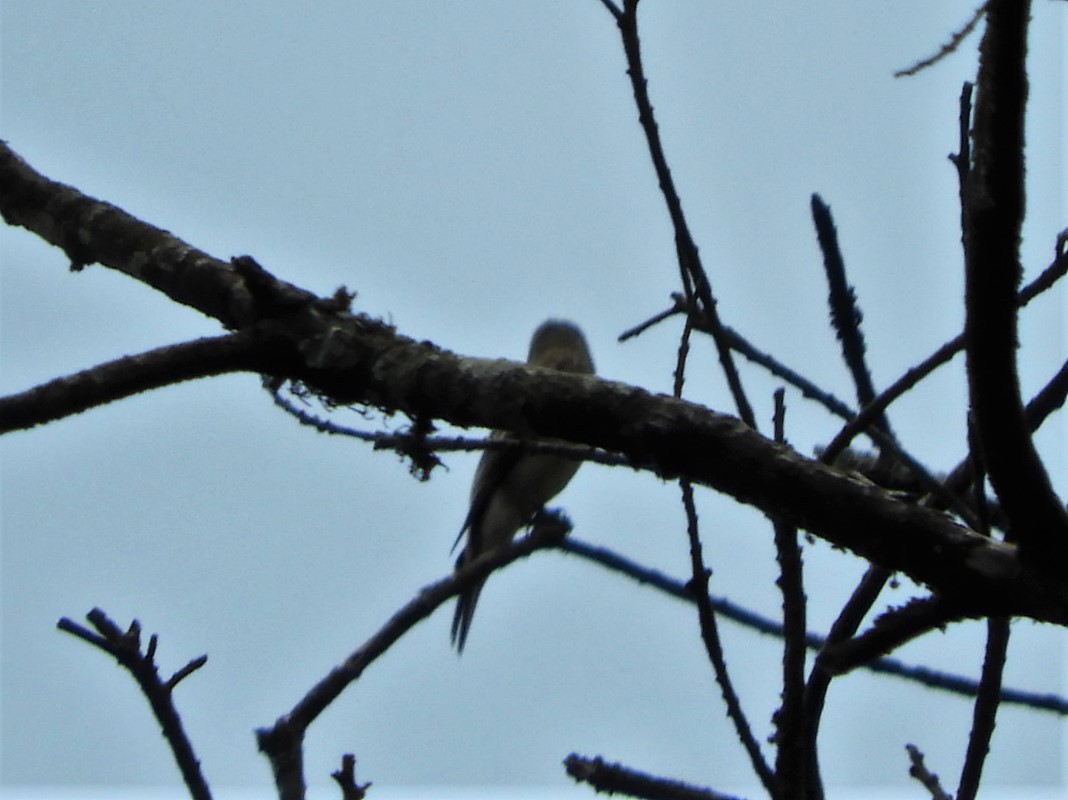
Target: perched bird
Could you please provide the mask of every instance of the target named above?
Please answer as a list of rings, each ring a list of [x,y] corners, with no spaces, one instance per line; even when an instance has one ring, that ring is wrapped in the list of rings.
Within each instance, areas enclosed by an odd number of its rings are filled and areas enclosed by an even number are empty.
[[[467,534],[465,545],[456,562],[457,571],[482,554],[507,545],[544,505],[564,488],[578,469],[579,461],[547,454],[526,454],[515,448],[485,451],[476,470],[471,492],[469,512],[457,540]],[[594,373],[594,367],[585,339],[579,328],[570,322],[550,319],[537,328],[533,335],[527,360],[530,365],[578,373]],[[462,654],[484,579],[458,596],[451,632],[452,641]],[[511,438],[508,434],[496,432],[492,438]]]

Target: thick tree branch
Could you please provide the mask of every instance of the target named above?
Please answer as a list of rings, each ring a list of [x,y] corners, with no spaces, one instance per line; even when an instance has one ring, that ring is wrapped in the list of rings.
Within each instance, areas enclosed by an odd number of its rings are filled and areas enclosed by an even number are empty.
[[[1021,568],[1013,548],[983,539],[936,512],[910,505],[865,481],[812,461],[757,434],[739,420],[681,400],[657,396],[634,386],[495,360],[462,358],[432,345],[402,337],[386,324],[346,312],[344,298],[320,299],[275,279],[241,259],[235,265],[189,270],[176,285],[206,280],[219,307],[252,309],[265,352],[260,371],[298,380],[337,403],[367,405],[419,419],[441,419],[454,424],[505,430],[519,435],[557,438],[621,454],[637,466],[671,479],[683,476],[755,506],[784,523],[802,528],[891,570],[899,570],[940,592],[951,594],[972,614],[1020,614],[1044,621],[1068,622],[1068,587],[1057,575],[1038,580],[1031,569]],[[80,218],[85,242],[107,239],[95,225],[114,226],[123,213],[109,206],[105,212]],[[166,242],[174,238],[131,217],[120,223]],[[9,216],[11,186],[0,181],[0,209]],[[75,206],[96,201],[71,199],[74,190],[63,187],[64,201]],[[219,299],[218,288],[226,285],[235,296]],[[202,293],[191,288],[182,295],[195,301]],[[0,175],[4,168],[4,149],[0,147]],[[147,253],[159,250],[146,240]],[[22,201],[13,204],[29,213]]]
[[[1021,557],[1038,568],[1063,574],[1068,558],[1068,518],[1032,442],[1024,414],[1016,368],[1017,327],[1016,310],[1020,272],[1019,245],[1025,210],[1024,165],[1024,121],[1028,87],[1026,71],[1027,30],[1031,4],[1025,0],[991,0],[987,6],[987,26],[981,47],[973,135],[973,161],[964,189],[964,242],[966,269],[966,342],[970,398],[991,481],[1009,519],[1014,539],[1020,543]]]
[[[0,434],[56,420],[145,391],[191,379],[237,371],[255,371],[264,353],[260,340],[252,332],[245,331],[160,348],[133,356],[128,356],[67,376],[53,380],[18,394],[0,398]]]
[[[126,274],[166,294],[170,298],[217,319],[230,329],[245,327],[270,314],[280,305],[306,302],[315,296],[277,280],[272,283],[273,297],[254,294],[240,270],[193,247],[169,233],[141,221],[116,206],[88,196],[71,187],[42,176],[0,140],[0,214],[8,224],[23,227],[63,250],[75,270],[96,262]]]

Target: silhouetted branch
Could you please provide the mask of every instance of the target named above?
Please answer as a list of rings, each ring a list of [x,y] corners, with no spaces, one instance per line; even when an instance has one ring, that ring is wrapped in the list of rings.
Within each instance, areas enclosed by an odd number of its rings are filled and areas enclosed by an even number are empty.
[[[47,242],[63,249],[75,270],[96,262],[124,273],[160,291],[177,302],[196,308],[232,329],[244,328],[269,315],[269,309],[289,303],[310,302],[315,295],[274,279],[267,307],[262,307],[237,269],[195,248],[166,231],[141,221],[114,205],[92,198],[69,186],[47,178],[35,171],[5,144],[0,141],[0,213],[8,224],[24,227]]]
[[[961,44],[978,24],[986,10],[987,3],[983,2],[974,12],[972,16],[961,29],[953,33],[949,41],[945,44],[933,55],[921,60],[909,67],[895,72],[893,76],[897,78],[913,76],[937,63],[950,54],[956,51]]]
[[[941,787],[938,776],[927,769],[922,752],[914,744],[907,744],[906,748],[910,761],[910,767],[909,774],[920,782],[929,792],[933,800],[955,800],[952,796],[946,793]]]
[[[416,624],[427,617],[441,605],[464,589],[489,575],[492,571],[538,550],[556,546],[569,529],[569,525],[559,517],[553,518],[545,515],[541,524],[509,546],[489,551],[449,577],[422,589],[413,600],[399,610],[376,633],[321,680],[288,712],[277,720],[272,727],[257,729],[259,748],[270,760],[281,800],[299,800],[304,797],[303,742],[307,729],[330,704],[352,683],[362,675],[363,671]]]
[[[737,798],[711,790],[678,781],[655,777],[620,765],[608,763],[599,757],[591,759],[572,753],[563,761],[567,772],[577,782],[589,784],[597,793],[618,794],[649,800],[737,800]]]
[[[987,619],[987,642],[980,684],[980,691],[976,699],[966,755],[955,800],[974,800],[978,792],[983,768],[995,726],[1010,633],[1010,620],[1003,617]]]
[[[848,447],[857,435],[868,431],[873,422],[881,415],[889,405],[916,385],[936,369],[946,363],[963,350],[963,334],[942,346],[916,366],[910,368],[897,380],[890,385],[859,412],[849,417],[847,423],[824,449],[833,457]]]
[[[713,608],[708,598],[708,581],[710,573],[703,560],[696,510],[693,499],[692,486],[686,481],[681,479],[680,483],[687,522],[687,531],[690,547],[692,578],[689,585],[697,606],[701,637],[728,711],[728,715],[735,727],[739,739],[747,753],[753,769],[770,795],[775,795],[775,776],[765,760],[763,754],[742,708],[726,665]]]
[[[805,765],[804,699],[807,627],[806,616],[807,601],[804,590],[802,558],[797,529],[773,520],[774,538],[780,575],[777,581],[783,598],[783,680],[782,703],[775,716],[777,754],[775,772],[778,800],[804,800],[806,790]],[[785,417],[784,390],[780,389],[775,392],[774,434],[777,442],[785,441]]]
[[[342,758],[342,766],[330,775],[340,787],[342,794],[342,800],[364,800],[368,789],[373,783],[357,784],[355,774],[355,758],[353,754],[345,754]]]
[[[697,246],[689,229],[664,151],[650,98],[642,60],[637,21],[637,0],[624,0],[622,13],[615,18],[620,31],[640,124],[645,135],[652,163],[674,228],[676,249],[684,288],[691,285],[701,305],[701,316],[707,323],[740,418],[751,428],[756,430],[756,420],[742,385],[727,338],[723,331],[711,285],[701,261]]]
[[[823,668],[818,658],[807,680],[805,692],[806,777],[810,800],[822,800],[824,793],[818,755],[818,732],[828,690],[834,674]],[[821,652],[848,640],[854,634],[882,590],[891,573],[883,567],[872,565],[867,571],[840,612],[829,632]]]
[[[991,481],[1011,524],[1012,537],[1020,544],[1021,557],[1039,569],[1058,571],[1068,559],[1068,515],[1053,489],[1026,425],[1016,366],[1017,329],[1016,300],[1020,276],[1019,243],[1025,208],[1024,159],[1024,124],[1028,86],[1025,63],[1030,2],[1026,0],[991,0],[987,6],[987,24],[981,47],[973,130],[973,162],[965,185],[964,234],[966,273],[966,344],[970,398]]]
[[[96,633],[68,618],[61,618],[57,624],[58,628],[77,637],[114,657],[134,678],[151,707],[193,800],[211,800],[211,792],[200,770],[200,764],[186,735],[172,697],[173,690],[179,682],[206,663],[207,656],[201,656],[191,661],[165,681],[161,680],[154,659],[157,643],[157,635],[152,635],[145,652],[141,652],[141,626],[135,619],[126,631],[122,631],[101,609],[93,608],[86,617],[96,630]]]
[[[56,420],[142,392],[192,379],[239,371],[254,371],[263,364],[264,352],[256,335],[251,330],[237,333],[166,346],[132,356],[128,356],[67,376],[55,379],[21,393],[0,398],[0,434]]]
[[[844,261],[838,244],[837,233],[829,206],[824,203],[817,193],[811,196],[811,210],[819,244],[822,253],[829,292],[828,301],[832,323],[842,347],[843,358],[854,382],[858,403],[862,408],[871,404],[876,395],[870,372],[865,357],[866,347],[860,326],[863,316],[857,305],[854,291],[847,281]],[[878,428],[888,435],[893,435],[884,412],[879,412],[874,420]]]
[[[617,21],[619,20],[622,15],[623,11],[610,0],[600,0],[602,4]]]
[[[940,515],[909,505],[876,487],[815,463],[765,439],[734,418],[619,383],[494,360],[462,358],[430,344],[406,338],[379,321],[346,312],[341,298],[316,299],[251,270],[227,265],[227,272],[238,278],[248,306],[282,314],[264,317],[256,326],[273,351],[264,373],[299,380],[339,405],[360,404],[421,419],[441,419],[459,426],[477,425],[527,436],[562,439],[622,454],[635,465],[666,478],[682,476],[714,488],[890,569],[900,569],[918,581],[967,598],[975,614],[1018,614],[1048,621],[1068,620],[1068,589],[1056,575],[1037,580],[1033,571],[1020,570],[1013,550],[971,534]],[[0,208],[9,188],[0,180]],[[278,297],[261,300],[272,285]],[[92,229],[94,216],[79,221]],[[107,238],[86,232],[88,241]],[[196,281],[196,271],[185,276]]]
[[[687,314],[687,305],[684,297],[679,293],[671,293],[674,301],[673,306],[626,330],[617,337],[617,341],[622,343],[643,333],[663,321],[679,314]]]
[[[826,646],[818,656],[817,663],[820,670],[835,675],[841,675],[893,650],[914,638],[962,618],[961,609],[939,595],[926,598],[912,600],[904,606],[884,613],[875,620],[871,628],[859,636]]]
[[[606,548],[589,544],[569,535],[556,547],[561,551],[584,558],[687,603],[694,603],[695,599],[686,582],[666,576],[661,572],[644,566]],[[936,689],[968,697],[976,697],[979,683],[967,677],[933,670],[922,666],[905,664],[892,658],[880,658],[861,666],[878,674],[889,675]],[[709,599],[717,615],[758,633],[783,638],[785,634],[781,623],[744,608],[723,597],[710,594]],[[1049,693],[1042,694],[1003,687],[1000,702],[1068,716],[1068,699]],[[808,631],[805,635],[806,647],[814,652],[823,648],[827,638]]]
[[[798,372],[785,365],[773,356],[759,349],[737,331],[727,326],[723,326],[724,333],[733,349],[750,361],[765,368],[769,373],[795,387],[806,397],[819,403],[836,415],[846,420],[853,418],[857,412],[846,403],[818,386]],[[699,322],[697,326],[699,330],[708,331]]]

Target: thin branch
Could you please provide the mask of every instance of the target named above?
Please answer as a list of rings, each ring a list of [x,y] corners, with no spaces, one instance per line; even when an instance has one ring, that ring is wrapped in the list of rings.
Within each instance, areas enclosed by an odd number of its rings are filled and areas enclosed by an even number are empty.
[[[775,716],[777,754],[775,772],[779,800],[804,800],[806,792],[805,770],[804,699],[807,626],[802,557],[796,528],[773,521],[775,545],[780,574],[777,580],[783,599],[783,679],[782,704]],[[780,388],[775,393],[774,434],[777,442],[785,442],[784,421],[785,415],[784,390]]]
[[[971,164],[971,126],[972,98],[974,86],[971,82],[965,81],[962,86],[958,107],[958,153],[949,155],[949,159],[954,165],[958,173],[958,181],[962,214],[962,231],[963,229],[963,211],[966,205],[966,199],[964,193]]]
[[[1054,412],[1062,408],[1068,396],[1068,361],[1067,359],[1058,371],[1029,402],[1025,410],[1025,417],[1029,430],[1033,432],[1038,430],[1042,423]]]
[[[687,316],[680,337],[673,383],[673,397],[682,398],[685,381],[685,373],[687,360],[690,349],[690,341],[693,328],[691,316]]]
[[[637,19],[637,0],[625,0],[622,14],[615,18],[621,35],[640,124],[645,135],[652,163],[674,228],[676,248],[683,284],[688,286],[692,282],[693,290],[701,304],[701,315],[707,322],[726,378],[740,418],[752,429],[756,430],[756,420],[740,379],[717,309],[717,304],[683,211],[681,201],[666,158],[648,91],[641,51]]]
[[[829,292],[828,300],[832,323],[842,347],[843,358],[854,382],[858,403],[862,408],[872,403],[876,395],[870,371],[865,358],[866,347],[860,325],[863,317],[857,303],[853,287],[848,284],[844,262],[838,242],[837,232],[829,206],[823,202],[818,194],[812,194],[811,199],[811,210],[819,244],[822,253]],[[887,434],[892,435],[888,420],[883,412],[879,412],[874,421],[877,427]]]
[[[567,524],[558,518],[554,521],[547,515],[543,515],[543,521],[527,535],[508,546],[489,551],[449,577],[422,589],[410,602],[400,609],[370,638],[307,692],[291,710],[277,720],[272,727],[258,729],[257,736],[260,749],[270,760],[281,800],[300,800],[304,795],[304,785],[302,746],[306,731],[324,710],[380,656],[415,625],[461,591],[489,575],[493,571],[536,551],[556,546],[568,530]]]
[[[710,789],[663,778],[658,778],[618,764],[608,763],[599,757],[591,759],[572,753],[563,761],[567,772],[576,782],[589,784],[597,793],[618,794],[650,800],[737,800],[737,798]]]
[[[610,0],[599,0],[602,4],[617,21],[622,17],[623,11]]]
[[[486,437],[474,438],[458,436],[426,436],[410,427],[401,431],[369,431],[347,426],[325,417],[321,417],[282,394],[280,388],[268,385],[268,390],[275,404],[300,423],[322,433],[352,438],[373,444],[375,450],[390,450],[409,458],[414,451],[439,452],[483,452],[489,450],[504,450],[521,449],[526,452],[565,456],[570,459],[610,466],[637,467],[626,457],[599,449],[556,440],[501,438]],[[298,393],[293,397],[306,403],[306,394]]]
[[[733,350],[800,391],[806,397],[819,403],[836,415],[847,421],[857,414],[848,404],[827,392],[799,373],[779,361],[772,355],[758,348],[736,330],[722,323],[720,329]],[[671,293],[674,305],[620,334],[618,341],[622,342],[639,335],[651,327],[676,315],[687,315],[695,329],[712,336],[712,328],[704,318],[696,312],[694,304],[681,293]]]
[[[696,601],[686,582],[666,576],[661,572],[644,566],[606,548],[592,545],[570,536],[557,545],[559,550],[591,561],[605,568],[631,578],[640,584],[650,586],[676,599],[692,604]],[[917,665],[908,665],[891,658],[880,658],[861,666],[870,671],[899,678],[938,690],[967,697],[976,697],[979,687],[977,682],[965,676],[941,672]],[[783,638],[785,634],[782,623],[758,614],[717,595],[709,595],[709,599],[717,615],[758,633]],[[1009,688],[1004,688],[1001,694],[1001,703],[1019,705],[1027,708],[1068,716],[1068,699],[1049,693],[1042,694]],[[806,647],[812,651],[819,651],[826,644],[827,638],[812,632],[805,632]]]
[[[674,301],[673,306],[626,330],[617,337],[617,342],[622,343],[643,333],[658,324],[680,313],[685,314],[687,307],[684,297],[678,293],[671,293]]]
[[[910,761],[909,775],[918,780],[930,793],[932,800],[954,800],[954,798],[942,789],[938,775],[929,771],[925,764],[923,753],[914,744],[907,744],[906,748]]]
[[[846,420],[853,418],[858,413],[846,403],[818,386],[798,372],[783,364],[769,354],[757,348],[737,331],[727,326],[723,326],[724,333],[733,349],[750,361],[765,368],[769,373],[795,387],[806,397],[819,403],[836,415]],[[709,328],[698,323],[697,328],[707,333]]]
[[[956,51],[967,37],[976,27],[986,11],[987,3],[985,2],[974,11],[972,16],[961,29],[953,33],[949,41],[945,44],[933,55],[921,60],[909,67],[893,73],[895,78],[910,77],[917,74],[925,69],[934,65],[950,54]]]
[[[1029,402],[1025,410],[1025,418],[1030,431],[1037,431],[1051,414],[1061,408],[1068,397],[1068,361],[1066,361],[1057,372]],[[968,486],[977,483],[972,458],[964,458],[950,473],[944,482],[948,489],[955,493],[964,492]],[[1002,528],[1007,527],[1007,521],[998,523]]]
[[[687,519],[687,533],[690,544],[692,575],[690,587],[697,606],[701,637],[727,707],[728,715],[735,727],[737,735],[748,755],[752,766],[770,796],[775,796],[775,776],[766,762],[736,693],[727,668],[713,608],[708,598],[708,581],[710,572],[704,564],[692,489],[688,481],[681,480],[682,497]]]
[[[821,459],[830,463],[847,447],[854,437],[868,426],[873,418],[871,412],[879,407],[884,407],[901,395],[932,369],[934,360],[946,360],[954,354],[963,350],[963,334],[950,341],[924,362],[908,371],[840,430],[828,446],[821,451]],[[1026,423],[1032,432],[1036,431],[1051,414],[1063,406],[1068,395],[1068,360],[1029,402],[1025,410]],[[951,495],[960,497],[973,481],[972,461],[966,457],[941,482]],[[1063,263],[1054,263],[1036,280],[1043,280],[1054,273],[1053,266],[1063,275],[1063,267],[1068,265],[1068,259],[1062,259]],[[934,499],[929,505],[934,508],[945,508]],[[1031,293],[1027,300],[1031,299],[1036,295]]]
[[[931,475],[921,463],[902,449],[892,437],[878,428],[871,428],[871,422],[883,412],[892,397],[884,392],[885,404],[881,405],[878,397],[871,405],[871,411],[867,414],[856,412],[844,403],[801,376],[755,348],[736,332],[725,328],[734,349],[802,391],[805,396],[820,403],[849,422],[844,430],[824,452],[821,459],[826,463],[831,463],[840,450],[845,448],[855,435],[864,431],[880,448],[881,452],[892,456],[912,473],[924,490],[941,498],[943,508],[952,508],[966,521],[972,520],[972,514],[965,504]]]
[[[833,675],[817,660],[811,671],[805,690],[806,777],[809,800],[822,800],[824,793],[818,754],[818,735],[826,697]],[[832,625],[821,652],[849,639],[855,632],[881,592],[891,573],[884,568],[872,565],[862,579]]]
[[[0,399],[0,433],[23,429],[59,419],[139,393],[188,380],[233,372],[254,371],[264,366],[264,348],[252,330],[162,347],[132,356],[128,356],[50,381],[21,393]]]
[[[355,771],[355,755],[346,753],[342,758],[342,766],[330,775],[340,787],[342,795],[342,800],[364,800],[368,788],[372,785],[371,781],[360,785],[356,782]]]
[[[102,610],[94,608],[86,616],[97,632],[92,631],[68,618],[59,619],[58,628],[111,655],[134,678],[151,707],[191,796],[196,800],[211,800],[211,793],[201,771],[199,762],[183,727],[172,697],[174,687],[184,678],[203,665],[208,657],[202,656],[190,662],[165,681],[161,680],[154,660],[156,637],[151,637],[151,643],[143,655],[140,650],[140,625],[135,619],[127,631],[122,631]]]
[[[962,618],[961,610],[951,602],[940,596],[932,596],[927,598],[914,600],[903,606],[880,615],[866,632],[854,638],[829,645],[822,650],[817,660],[819,670],[834,675],[841,675],[874,659],[930,631]]]
[[[1018,300],[1021,308],[1026,306],[1036,297],[1049,289],[1068,272],[1068,253],[1063,246],[1063,241],[1068,241],[1067,231],[1060,233],[1053,261],[1033,280],[1020,291]]]
[[[955,800],[974,800],[978,791],[983,768],[993,734],[1001,689],[1010,631],[1009,618],[996,617],[987,620],[987,639],[986,650],[980,683],[980,691],[976,700],[966,756]]]
[[[800,390],[807,397],[821,403],[826,409],[849,421],[826,448],[834,454],[846,448],[858,434],[866,431],[874,419],[899,398],[933,372],[965,349],[965,340],[963,332],[942,345],[928,357],[901,375],[858,413],[836,398],[827,394],[803,377],[753,347],[734,331],[728,329],[733,347],[748,358]],[[1068,254],[1059,251],[1052,262],[1032,281],[1020,291],[1018,301],[1021,309],[1068,274]]]
[[[945,344],[917,365],[908,369],[904,374],[889,386],[858,413],[852,416],[846,424],[825,448],[832,458],[848,447],[856,436],[867,431],[875,420],[883,413],[889,405],[915,386],[937,368],[948,362],[963,349],[964,339],[962,334]]]

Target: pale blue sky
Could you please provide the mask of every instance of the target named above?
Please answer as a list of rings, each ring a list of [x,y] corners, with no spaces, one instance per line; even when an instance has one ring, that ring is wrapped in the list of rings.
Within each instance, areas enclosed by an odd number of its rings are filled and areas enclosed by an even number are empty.
[[[0,136],[43,173],[110,201],[221,258],[248,253],[280,277],[326,295],[342,284],[357,292],[356,308],[461,353],[522,358],[530,332],[547,316],[572,317],[585,328],[601,375],[669,392],[678,323],[621,346],[615,336],[664,307],[678,283],[672,236],[636,119],[616,28],[598,0],[539,2],[97,2],[6,0],[0,6]],[[101,606],[124,623],[134,616],[159,636],[164,671],[206,651],[209,663],[176,696],[209,778],[219,787],[270,788],[270,774],[252,738],[425,584],[446,575],[477,456],[454,454],[428,484],[415,483],[397,457],[301,428],[272,406],[252,375],[177,386],[2,440],[0,793],[40,785],[176,786],[178,778],[141,696],[108,659],[54,630],[55,620]],[[970,15],[974,2],[728,3],[645,0],[641,17],[648,78],[669,158],[725,320],[844,398],[853,399],[826,322],[825,290],[807,202],[816,191],[832,206],[862,310],[876,383],[881,387],[960,329],[962,284],[955,174],[945,155],[956,149],[959,86],[974,75],[976,38],[936,68],[908,81],[890,75],[933,51]],[[305,754],[309,782],[324,791],[342,752],[356,752],[361,775],[380,787],[506,785],[570,792],[559,761],[573,750],[693,782],[759,795],[728,724],[688,608],[560,554],[543,554],[490,580],[463,659],[448,648],[449,608],[426,620],[368,672],[312,729]],[[0,391],[8,393],[120,355],[219,332],[218,324],[100,266],[70,275],[61,253],[19,230],[0,230]],[[913,741],[952,785],[963,753],[971,706],[890,679],[853,675],[833,688],[823,735],[824,775],[851,796],[863,785],[898,790],[909,783],[904,745]],[[689,566],[677,488],[628,471],[585,466],[560,499],[581,536],[683,577]],[[1047,265],[1065,216],[1064,3],[1035,4],[1027,276]],[[773,616],[779,609],[768,523],[707,490],[699,499],[715,591]],[[990,786],[1054,790],[1065,782],[1063,724],[1010,708],[1000,718],[989,766]],[[891,413],[904,444],[937,470],[963,455],[963,365],[959,359]],[[778,701],[778,645],[724,624],[727,655],[761,739]],[[1065,358],[1064,293],[1035,302],[1022,321],[1022,382],[1032,393]],[[1029,689],[1065,692],[1063,631],[1015,624],[1009,682]],[[806,549],[812,627],[824,628],[860,573],[860,563],[817,544]],[[971,624],[907,647],[903,657],[974,674],[982,647],[982,626]],[[837,430],[823,411],[788,392],[789,439],[805,452]],[[716,409],[731,410],[710,347],[696,345],[687,396]],[[1063,423],[1038,438],[1059,489],[1067,491]],[[747,367],[744,376],[765,427],[776,382]]]

